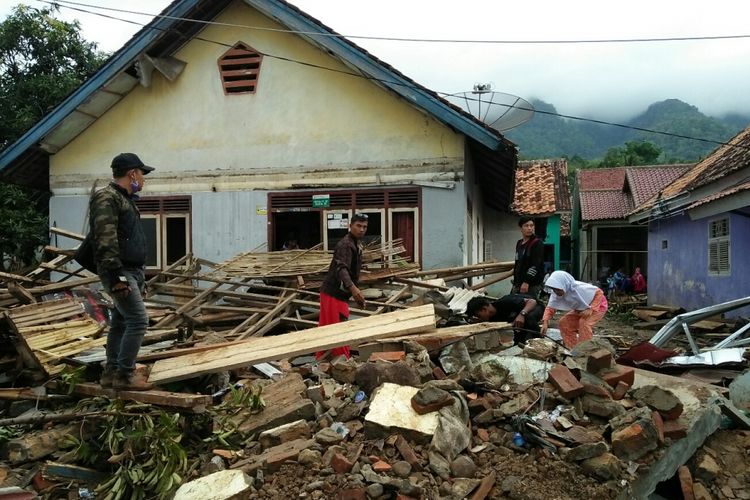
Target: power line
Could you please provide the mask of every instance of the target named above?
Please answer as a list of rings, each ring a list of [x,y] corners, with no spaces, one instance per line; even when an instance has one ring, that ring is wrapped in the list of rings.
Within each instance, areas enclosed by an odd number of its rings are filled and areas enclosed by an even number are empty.
[[[499,106],[509,109],[515,109],[579,121],[587,122],[633,130],[671,137],[708,143],[720,146],[726,146],[750,150],[750,146],[736,145],[727,142],[695,137],[663,131],[655,130],[612,122],[563,114],[554,112],[544,111],[508,104],[480,101],[485,104]],[[261,52],[254,49],[260,54],[266,57],[314,68],[364,79],[388,85],[400,86],[412,89],[433,93],[439,96],[449,97],[455,94],[431,90],[408,83],[386,80],[358,73],[332,68],[273,54]],[[168,32],[168,30],[146,25],[138,22],[80,8],[60,5],[65,8],[80,12],[99,16],[114,20],[126,22],[157,31]],[[232,49],[234,46],[226,43],[197,36],[193,36],[194,39]],[[66,0],[51,1],[47,0],[37,0],[52,5],[57,5],[61,2],[75,4]],[[479,99],[463,96],[465,100],[480,102]],[[129,11],[123,11],[127,13],[134,13]],[[109,10],[120,10],[118,9],[105,9]]]
[[[122,9],[101,6],[69,0],[37,0],[45,3],[70,8],[68,5],[93,8],[108,11],[166,19],[190,22],[206,25],[251,29],[253,30],[325,37],[383,41],[427,43],[487,44],[518,44],[522,45],[559,44],[578,44],[627,43],[641,43],[664,42],[724,40],[750,39],[750,34],[721,35],[709,36],[657,37],[604,39],[532,40],[465,39],[418,38],[373,36],[363,35],[345,35],[337,33],[328,33],[312,32],[264,27],[202,20]],[[82,11],[94,14],[94,12]]]

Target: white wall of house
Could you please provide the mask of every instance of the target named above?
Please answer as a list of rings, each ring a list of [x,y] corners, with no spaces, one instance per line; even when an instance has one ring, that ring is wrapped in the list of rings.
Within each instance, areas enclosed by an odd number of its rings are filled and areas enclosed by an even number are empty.
[[[518,217],[514,215],[503,213],[486,206],[484,210],[485,216],[485,240],[491,249],[491,258],[500,261],[513,261],[515,258],[515,245],[520,236],[520,231],[517,224]],[[511,277],[496,284],[490,286],[487,291],[490,295],[497,296],[501,296],[511,292]]]

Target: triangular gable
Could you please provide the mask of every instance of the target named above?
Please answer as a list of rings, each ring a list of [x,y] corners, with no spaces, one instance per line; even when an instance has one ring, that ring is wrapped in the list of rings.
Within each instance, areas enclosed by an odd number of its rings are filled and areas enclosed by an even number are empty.
[[[219,0],[207,3],[196,0],[177,0],[170,5],[155,19],[135,35],[103,65],[99,71],[85,82],[52,111],[38,122],[17,141],[0,154],[0,173],[9,167],[14,169],[46,167],[47,158],[68,143],[119,101],[111,95],[124,96],[138,84],[134,64],[148,52],[150,58],[169,57],[202,28],[203,24],[179,19],[211,20],[229,4],[231,0]],[[343,62],[355,73],[360,74],[375,84],[392,92],[419,109],[492,151],[512,150],[515,146],[498,132],[404,75],[350,41],[336,35],[334,31],[292,5],[280,0],[241,0],[246,4],[291,30],[301,32],[300,37]],[[44,142],[53,136],[55,142]]]

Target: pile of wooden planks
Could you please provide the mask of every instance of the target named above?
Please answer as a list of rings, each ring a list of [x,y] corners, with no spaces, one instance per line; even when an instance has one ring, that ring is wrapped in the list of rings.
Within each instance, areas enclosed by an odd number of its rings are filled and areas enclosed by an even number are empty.
[[[105,326],[99,324],[86,313],[80,304],[70,299],[52,301],[18,307],[4,313],[3,316],[9,329],[14,335],[16,350],[29,368],[40,370],[46,377],[60,372],[64,366],[62,362],[80,353],[105,344],[106,338],[101,336]]]

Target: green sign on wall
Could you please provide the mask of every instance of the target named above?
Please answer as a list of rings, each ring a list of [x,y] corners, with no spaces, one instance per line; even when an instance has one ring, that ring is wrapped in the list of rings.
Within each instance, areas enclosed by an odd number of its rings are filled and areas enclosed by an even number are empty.
[[[312,208],[326,208],[330,207],[330,194],[325,194],[323,195],[312,195]]]

